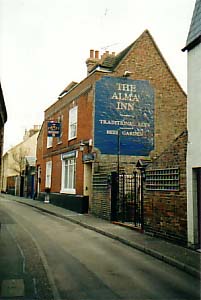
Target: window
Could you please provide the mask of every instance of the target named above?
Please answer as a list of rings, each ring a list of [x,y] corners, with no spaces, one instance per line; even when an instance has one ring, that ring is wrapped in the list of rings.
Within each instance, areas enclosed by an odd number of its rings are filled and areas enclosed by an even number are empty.
[[[177,168],[168,168],[166,169],[162,169],[150,170],[146,171],[146,189],[149,190],[168,191],[178,191],[179,189],[179,169]]]
[[[69,140],[75,138],[77,135],[77,106],[73,107],[73,108],[69,110],[69,136]]]
[[[45,186],[47,188],[51,188],[51,183],[52,167],[52,161],[48,161],[47,163],[46,161],[46,171]]]
[[[75,187],[76,169],[76,151],[72,151],[64,154],[62,154],[62,185],[61,192],[73,194],[75,194]]]
[[[53,143],[53,137],[47,137],[47,148],[48,148],[52,147]]]

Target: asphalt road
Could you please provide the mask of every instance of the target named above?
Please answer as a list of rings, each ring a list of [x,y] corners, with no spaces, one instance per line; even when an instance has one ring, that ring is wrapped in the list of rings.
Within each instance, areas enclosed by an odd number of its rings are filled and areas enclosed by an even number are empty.
[[[76,300],[115,300],[119,299],[130,300],[138,299],[140,300],[157,299],[164,300],[168,299],[175,300],[191,300],[200,299],[200,285],[199,280],[194,277],[150,256],[129,247],[109,238],[70,222],[48,214],[33,208],[11,200],[0,200],[0,211],[9,215],[12,220],[21,230],[21,232],[26,232],[26,236],[33,244],[36,249],[41,260],[52,290],[55,299]],[[42,287],[49,289],[47,282]],[[42,269],[40,270],[41,276],[45,276]],[[20,244],[20,236],[18,242]],[[36,256],[33,259],[33,264]]]

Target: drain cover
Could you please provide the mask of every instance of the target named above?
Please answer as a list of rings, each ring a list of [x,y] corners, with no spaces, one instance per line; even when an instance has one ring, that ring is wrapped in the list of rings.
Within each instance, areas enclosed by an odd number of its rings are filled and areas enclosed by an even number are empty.
[[[17,297],[24,296],[24,280],[22,279],[11,279],[9,280],[4,280],[2,281],[1,292],[1,297]]]

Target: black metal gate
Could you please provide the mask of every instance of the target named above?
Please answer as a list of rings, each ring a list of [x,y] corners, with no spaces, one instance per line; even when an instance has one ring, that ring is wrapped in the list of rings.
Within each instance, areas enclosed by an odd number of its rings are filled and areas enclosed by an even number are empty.
[[[113,172],[111,176],[111,220],[130,224],[143,229],[143,223],[144,225],[143,218],[144,215],[143,210],[143,177],[141,172],[136,172],[136,171],[132,174],[120,174]]]

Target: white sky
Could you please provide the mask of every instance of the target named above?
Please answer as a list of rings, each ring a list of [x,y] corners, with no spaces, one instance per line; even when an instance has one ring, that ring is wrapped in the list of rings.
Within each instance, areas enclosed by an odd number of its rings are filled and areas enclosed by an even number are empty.
[[[137,39],[145,29],[149,30],[170,67],[183,88],[186,92],[187,65],[186,58],[187,54],[180,51],[185,45],[195,3],[195,0],[77,0],[0,0],[0,78],[8,115],[8,120],[5,126],[4,152],[12,146],[22,141],[25,129],[30,129],[33,125],[42,123],[44,111],[49,106],[56,101],[59,94],[71,81],[80,81],[86,77],[86,68],[85,61],[89,57],[89,49],[99,50],[101,54],[109,46],[106,50],[120,52]]]

